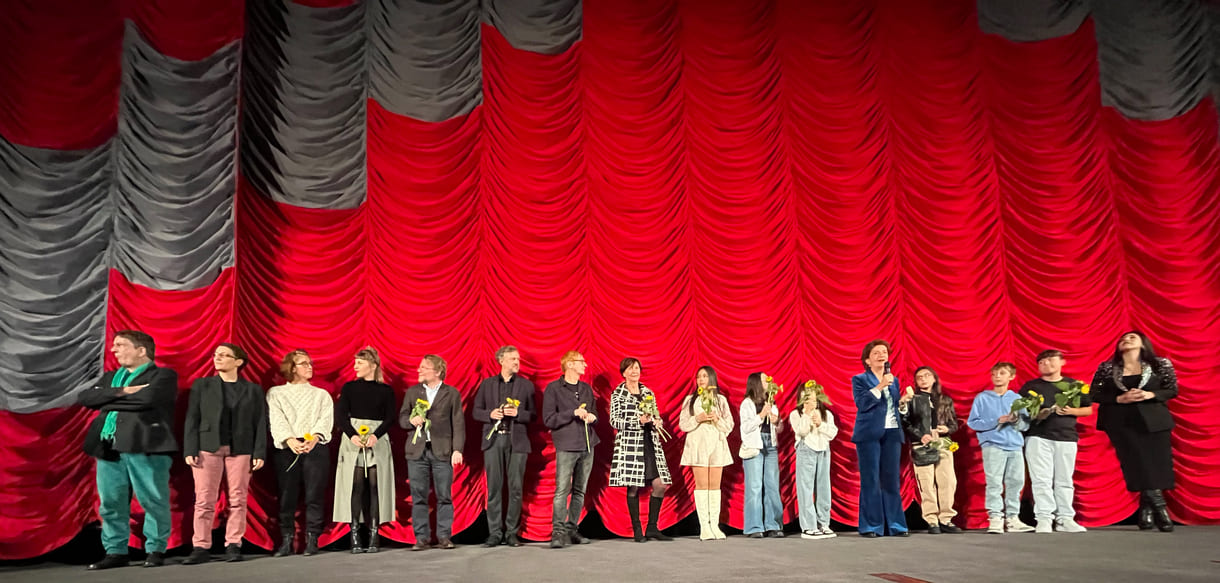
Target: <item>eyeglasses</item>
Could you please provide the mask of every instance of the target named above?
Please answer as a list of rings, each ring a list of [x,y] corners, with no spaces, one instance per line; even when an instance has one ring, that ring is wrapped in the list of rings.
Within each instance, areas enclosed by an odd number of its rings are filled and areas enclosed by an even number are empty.
[[[308,368],[313,368],[313,363],[311,362],[302,362],[300,363],[296,363],[296,366]]]

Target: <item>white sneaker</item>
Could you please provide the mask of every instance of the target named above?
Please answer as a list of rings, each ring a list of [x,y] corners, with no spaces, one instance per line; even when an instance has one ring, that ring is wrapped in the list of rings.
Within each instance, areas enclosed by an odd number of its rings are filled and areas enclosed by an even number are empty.
[[[819,530],[813,529],[815,530],[804,530],[800,535],[802,539],[811,540],[815,540],[819,539],[824,538]]]
[[[1042,534],[1053,533],[1052,524],[1052,519],[1038,519],[1036,528],[1035,533]]]
[[[1017,516],[1007,517],[1006,524],[1006,528],[1007,532],[1013,533],[1034,532],[1035,528],[1023,522]]]
[[[989,522],[989,526],[986,532],[993,534],[1004,534],[1004,521],[1003,517],[997,516],[991,516]]]
[[[1075,522],[1073,518],[1060,518],[1055,521],[1055,530],[1065,533],[1080,533],[1087,532],[1087,529]]]
[[[834,538],[838,535],[828,526],[824,526],[819,530],[824,538]]]

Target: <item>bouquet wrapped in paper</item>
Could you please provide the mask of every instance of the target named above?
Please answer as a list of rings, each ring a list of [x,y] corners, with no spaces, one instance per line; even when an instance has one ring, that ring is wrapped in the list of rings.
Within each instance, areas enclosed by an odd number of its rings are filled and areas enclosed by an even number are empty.
[[[638,406],[638,410],[642,414],[651,416],[655,420],[653,425],[662,439],[668,440],[671,436],[661,425],[659,412],[654,395],[648,393],[642,399]]]

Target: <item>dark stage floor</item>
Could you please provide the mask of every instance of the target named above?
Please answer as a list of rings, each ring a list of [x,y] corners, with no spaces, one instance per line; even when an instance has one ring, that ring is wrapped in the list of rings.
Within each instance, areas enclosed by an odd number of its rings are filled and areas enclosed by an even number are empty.
[[[137,583],[143,581],[207,582],[224,581],[292,582],[333,581],[361,582],[417,580],[435,583],[454,581],[600,582],[709,581],[880,581],[931,582],[1020,581],[1138,582],[1163,581],[1220,581],[1220,527],[1179,527],[1176,533],[1140,532],[1131,527],[1110,527],[1083,534],[1021,534],[989,535],[980,530],[957,535],[928,535],[917,532],[907,539],[863,539],[850,532],[829,540],[775,539],[747,539],[737,534],[724,541],[701,542],[696,538],[639,544],[623,539],[597,540],[588,545],[553,550],[543,543],[531,543],[520,548],[461,546],[455,550],[412,552],[396,545],[374,555],[353,555],[345,551],[324,552],[314,557],[271,558],[267,555],[247,555],[247,562],[232,564],[220,562],[197,566],[180,566],[183,556],[171,556],[166,566],[153,569],[131,567],[91,573],[81,566],[50,562],[0,567],[0,580],[49,582],[72,581]]]

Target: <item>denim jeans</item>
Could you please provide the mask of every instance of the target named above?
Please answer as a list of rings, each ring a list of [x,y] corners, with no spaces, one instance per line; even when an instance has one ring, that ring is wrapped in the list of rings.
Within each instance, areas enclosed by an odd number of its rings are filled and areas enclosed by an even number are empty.
[[[778,460],[777,451],[771,441],[769,432],[762,432],[763,447],[757,456],[743,461],[744,473],[744,534],[774,530],[782,530],[782,504],[780,500]]]
[[[796,446],[796,465],[799,519],[800,526],[802,531],[814,530],[823,527],[829,527],[831,500],[829,467],[830,459],[830,450],[816,451],[810,448],[802,441]]]
[[[985,507],[990,517],[1004,516],[1017,517],[1020,510],[1020,495],[1025,479],[1024,461],[1021,450],[1006,451],[996,447],[986,446],[981,448],[986,484]]]
[[[1034,514],[1039,522],[1052,520],[1056,518],[1074,518],[1074,471],[1077,454],[1077,442],[1055,441],[1039,437],[1030,437],[1026,439],[1025,453],[1034,505]]]
[[[436,518],[437,524],[436,531],[437,539],[443,541],[451,538],[454,515],[452,500],[453,468],[450,459],[436,456],[428,444],[422,457],[417,460],[407,460],[408,477],[412,500],[412,513],[411,518],[417,544],[428,544],[431,539],[431,532],[429,516],[429,497],[430,489],[434,492],[437,500]]]
[[[573,532],[577,529],[583,507],[586,487],[593,463],[593,453],[589,451],[580,451],[574,452],[556,451],[556,486],[553,503],[552,516],[553,536],[568,531]],[[571,498],[569,503],[568,497],[570,493]]]

